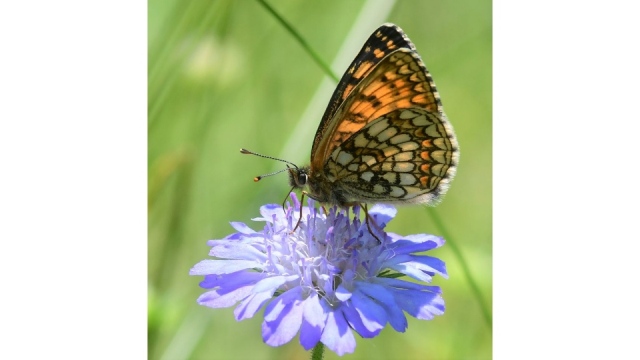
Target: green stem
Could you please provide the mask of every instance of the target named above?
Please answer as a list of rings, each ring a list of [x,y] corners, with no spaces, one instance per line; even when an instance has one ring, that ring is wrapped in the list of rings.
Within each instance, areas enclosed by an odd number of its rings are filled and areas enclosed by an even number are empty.
[[[323,343],[319,341],[312,350],[311,356],[311,360],[322,360],[324,351],[324,347]]]
[[[433,208],[427,208],[428,211],[436,226],[447,242],[447,246],[453,251],[454,255],[460,264],[462,268],[464,276],[472,290],[473,294],[479,304],[485,319],[485,321],[489,328],[492,329],[492,315],[482,295],[479,287],[473,277],[465,259],[461,251],[456,244],[451,235],[446,228],[436,212]]]
[[[264,6],[266,10],[270,12],[280,23],[300,44],[309,54],[313,59],[324,71],[327,75],[331,77],[334,81],[338,82],[339,78],[334,74],[331,69],[311,47],[301,35],[281,16],[267,3],[263,0],[258,0],[259,3]]]

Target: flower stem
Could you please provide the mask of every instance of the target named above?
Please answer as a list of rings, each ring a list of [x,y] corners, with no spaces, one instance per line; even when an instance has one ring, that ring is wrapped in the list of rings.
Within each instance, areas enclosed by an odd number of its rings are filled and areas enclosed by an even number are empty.
[[[324,347],[323,343],[319,341],[312,350],[311,359],[312,360],[322,360],[324,351]]]
[[[448,247],[452,250],[454,254],[461,266],[465,277],[476,299],[479,304],[487,325],[492,330],[492,315],[480,291],[479,287],[473,277],[466,261],[461,251],[457,246],[451,235],[446,228],[434,209],[427,207],[427,211],[430,215],[439,231],[447,242]]]

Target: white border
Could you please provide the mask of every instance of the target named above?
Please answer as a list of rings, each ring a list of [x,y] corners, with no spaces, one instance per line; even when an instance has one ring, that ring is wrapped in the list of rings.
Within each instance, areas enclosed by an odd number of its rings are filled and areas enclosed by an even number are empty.
[[[640,358],[637,325],[639,321],[638,260],[640,241],[637,228],[640,180],[638,176],[640,127],[638,105],[640,83],[637,10],[620,1],[595,2],[555,1],[529,2],[495,1],[494,6],[494,267],[494,359],[623,359]]]
[[[0,123],[0,163],[2,184],[0,188],[1,232],[0,273],[2,277],[2,295],[0,299],[0,329],[3,337],[0,359],[54,358],[58,355],[65,359],[120,358],[140,359],[146,357],[146,260],[146,144],[147,2],[127,1],[96,2],[76,1],[36,2],[3,2],[0,6]]]

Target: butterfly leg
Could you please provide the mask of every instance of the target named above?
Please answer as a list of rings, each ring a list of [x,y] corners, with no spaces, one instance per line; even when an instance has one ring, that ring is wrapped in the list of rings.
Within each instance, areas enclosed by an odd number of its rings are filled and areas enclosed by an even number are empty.
[[[369,215],[367,205],[368,204],[365,203],[361,204],[365,214],[365,219],[367,227],[370,233],[378,242],[378,244],[382,244],[382,242],[378,237],[372,230],[371,227],[371,223],[373,223],[373,225],[380,234],[383,230],[379,227],[378,227],[373,218]]]
[[[296,224],[293,229],[292,228],[291,235],[297,229],[300,224],[302,217],[302,210],[303,206],[304,196],[309,194],[305,191],[300,192],[302,193],[300,203],[300,211],[299,218]]]
[[[369,232],[378,242],[378,244],[382,244],[382,242],[378,236],[374,233],[371,227],[372,222],[373,223],[373,227],[380,233],[384,232],[383,231],[380,227],[377,226],[373,218],[369,215],[368,210],[367,204],[365,203],[357,203],[353,202],[355,203],[348,203],[344,205],[346,206],[350,206],[352,207],[356,205],[360,205],[363,210],[365,214],[365,221]]]
[[[291,232],[292,233],[297,229],[301,221],[302,217],[302,212],[304,197],[305,195],[309,197],[314,200],[318,201],[317,199],[312,196],[307,192],[303,190],[301,193],[302,195],[300,201],[300,215],[298,220],[295,226]],[[323,205],[322,207],[325,212],[325,215],[327,212]]]

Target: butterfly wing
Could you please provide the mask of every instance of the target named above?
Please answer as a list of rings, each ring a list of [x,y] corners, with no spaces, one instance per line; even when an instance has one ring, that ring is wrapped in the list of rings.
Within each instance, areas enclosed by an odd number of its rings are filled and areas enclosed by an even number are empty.
[[[414,47],[403,32],[395,25],[385,24],[372,35],[343,78],[337,89],[318,129],[312,150],[311,163],[311,171],[318,171],[323,168],[330,154],[347,139],[375,119],[396,109],[415,107],[423,108],[435,113],[444,115],[440,99],[432,79]],[[373,44],[382,45],[382,48],[366,51]],[[340,105],[333,111],[337,100]],[[358,75],[350,78],[349,74]]]
[[[328,179],[341,188],[347,200],[361,202],[416,203],[436,204],[446,192],[455,174],[458,157],[458,147],[453,131],[445,116],[419,107],[412,107],[407,109],[396,109],[366,125],[334,150],[328,160],[325,168]]]
[[[339,107],[353,90],[356,85],[387,55],[392,51],[399,48],[405,48],[416,49],[399,27],[390,23],[385,23],[378,28],[369,38],[364,45],[340,80],[331,98],[320,123],[315,138],[313,148],[315,148],[329,122],[333,119],[335,114]]]

